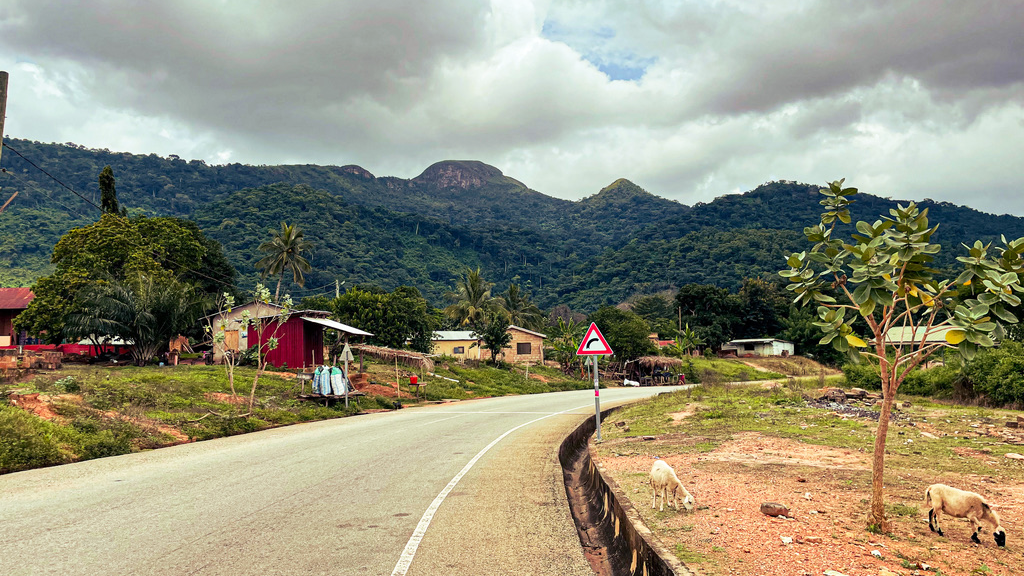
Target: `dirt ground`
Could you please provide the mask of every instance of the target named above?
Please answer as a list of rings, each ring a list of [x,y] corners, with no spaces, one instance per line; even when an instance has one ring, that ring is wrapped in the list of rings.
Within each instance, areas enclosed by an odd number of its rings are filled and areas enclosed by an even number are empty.
[[[681,481],[693,493],[698,507],[692,512],[651,510],[651,490],[646,483],[653,456],[614,456],[614,440],[605,442],[598,463],[631,498],[644,523],[697,574],[779,576],[828,575],[875,576],[940,574],[947,575],[1024,575],[1024,512],[1022,506],[1024,483],[998,481],[986,476],[954,477],[917,472],[901,473],[886,486],[886,502],[894,531],[887,536],[867,532],[865,517],[870,496],[870,452],[834,449],[749,432],[737,434],[711,452],[698,454],[658,454],[676,470]],[[923,489],[937,481],[981,493],[998,511],[1007,534],[1007,548],[997,548],[990,531],[983,532],[981,545],[972,544],[969,521],[943,516],[944,538],[929,531]],[[782,519],[762,515],[760,503],[773,501],[788,506],[794,518]],[[658,439],[649,443],[651,455],[658,453]]]

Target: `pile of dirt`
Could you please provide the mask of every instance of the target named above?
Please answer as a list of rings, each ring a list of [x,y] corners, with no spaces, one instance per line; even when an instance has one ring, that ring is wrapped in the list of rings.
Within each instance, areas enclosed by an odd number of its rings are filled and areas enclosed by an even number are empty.
[[[50,409],[50,404],[51,398],[48,396],[42,396],[38,393],[30,394],[10,394],[9,397],[10,404],[14,406],[36,415],[44,419],[52,421],[56,419],[57,415]]]
[[[359,387],[360,391],[368,395],[374,395],[392,398],[415,398],[412,394],[402,391],[390,386],[385,386],[377,384],[369,384]]]

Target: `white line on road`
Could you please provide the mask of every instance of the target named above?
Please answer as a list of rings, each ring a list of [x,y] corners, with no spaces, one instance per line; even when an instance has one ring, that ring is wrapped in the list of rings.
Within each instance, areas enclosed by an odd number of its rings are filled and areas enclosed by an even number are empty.
[[[464,467],[445,487],[434,500],[424,513],[419,523],[414,531],[393,571],[391,576],[404,576],[407,572],[415,555],[419,545],[437,510],[461,479],[475,464],[483,455],[499,442],[514,431],[544,419],[589,406],[588,404],[554,413],[550,413],[510,429],[494,440],[474,456]]]

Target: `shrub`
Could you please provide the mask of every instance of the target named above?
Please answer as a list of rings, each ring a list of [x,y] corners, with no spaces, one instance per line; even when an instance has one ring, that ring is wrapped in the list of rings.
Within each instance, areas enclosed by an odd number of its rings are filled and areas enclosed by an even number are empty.
[[[845,377],[847,386],[866,389],[881,390],[881,380],[878,372],[869,363],[861,363],[859,364],[847,364],[842,367],[842,371]]]
[[[54,384],[55,388],[60,392],[65,393],[72,393],[79,392],[81,388],[80,384],[74,376],[69,375],[56,381]]]
[[[52,424],[18,408],[0,405],[0,473],[4,473],[64,463],[68,459],[53,434],[54,429]]]

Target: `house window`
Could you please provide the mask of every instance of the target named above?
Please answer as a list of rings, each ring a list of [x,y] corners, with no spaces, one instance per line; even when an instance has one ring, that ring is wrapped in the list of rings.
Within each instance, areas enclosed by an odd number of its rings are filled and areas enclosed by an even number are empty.
[[[755,345],[754,344],[746,343],[748,344],[744,344],[744,350],[747,351],[752,351],[755,349]]]
[[[531,354],[531,343],[527,342],[521,342],[517,344],[516,351],[517,355],[526,355]]]
[[[464,354],[465,352],[465,347],[463,346],[453,347],[453,354]]]

